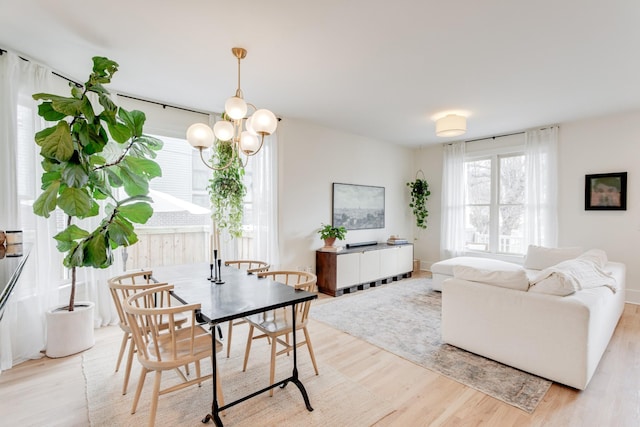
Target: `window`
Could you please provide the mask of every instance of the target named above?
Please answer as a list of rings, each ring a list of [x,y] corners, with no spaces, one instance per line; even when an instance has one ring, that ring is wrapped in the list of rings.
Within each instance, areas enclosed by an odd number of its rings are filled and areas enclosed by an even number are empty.
[[[468,158],[465,161],[465,178],[466,182],[465,203],[465,250],[470,251],[476,251],[492,253],[517,255],[525,253],[524,242],[524,226],[525,162],[523,153],[510,153]]]

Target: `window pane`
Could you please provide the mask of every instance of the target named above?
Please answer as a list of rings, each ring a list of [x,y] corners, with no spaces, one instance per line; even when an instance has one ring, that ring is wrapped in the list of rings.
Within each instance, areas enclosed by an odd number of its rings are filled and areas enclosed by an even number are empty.
[[[465,235],[466,249],[480,251],[488,251],[489,247],[490,237],[489,233],[490,227],[490,210],[489,206],[467,206],[465,211],[466,215],[465,222]]]
[[[520,254],[524,253],[523,240],[524,229],[523,228],[523,219],[524,209],[523,205],[500,206],[499,230],[499,245],[498,252],[503,253],[516,254]]]
[[[489,204],[491,195],[491,160],[489,159],[470,161],[465,163],[467,183],[466,202],[468,204]]]
[[[524,155],[518,156],[500,157],[500,185],[499,204],[524,204],[525,185],[524,164]]]

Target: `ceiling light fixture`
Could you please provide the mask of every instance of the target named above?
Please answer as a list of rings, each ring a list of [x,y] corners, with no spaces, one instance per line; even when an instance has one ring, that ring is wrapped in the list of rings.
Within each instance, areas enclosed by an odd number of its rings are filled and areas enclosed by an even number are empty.
[[[436,121],[436,135],[442,137],[450,137],[462,135],[466,132],[466,117],[454,114],[449,114],[437,120]]]
[[[236,94],[225,101],[225,111],[221,120],[217,121],[212,129],[205,123],[196,123],[190,126],[187,131],[187,140],[195,148],[199,149],[201,158],[207,167],[214,170],[222,170],[229,167],[235,157],[240,157],[240,151],[246,156],[243,166],[248,161],[248,157],[254,155],[259,152],[263,145],[265,136],[271,135],[277,129],[277,118],[272,112],[266,109],[258,109],[252,104],[245,102],[240,86],[240,61],[246,57],[247,52],[244,48],[234,47],[231,51],[238,61],[238,80]],[[203,156],[203,150],[212,147],[214,143],[232,143],[233,154],[225,165],[214,165],[206,161]],[[253,115],[246,117],[249,107],[253,110]]]

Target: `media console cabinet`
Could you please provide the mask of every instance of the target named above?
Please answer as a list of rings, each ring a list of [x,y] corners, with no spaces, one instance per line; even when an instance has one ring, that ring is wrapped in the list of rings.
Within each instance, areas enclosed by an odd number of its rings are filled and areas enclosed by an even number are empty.
[[[330,251],[316,250],[316,271],[318,288],[322,292],[333,296],[337,296],[365,289],[405,278],[411,277],[413,269],[413,244],[391,245],[382,242],[375,245],[345,249],[338,251]]]

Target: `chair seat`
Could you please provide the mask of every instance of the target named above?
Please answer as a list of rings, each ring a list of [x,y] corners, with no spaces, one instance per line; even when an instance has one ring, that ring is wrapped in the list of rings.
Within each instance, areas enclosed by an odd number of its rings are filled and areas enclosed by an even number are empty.
[[[160,335],[157,341],[158,349],[156,354],[154,341],[147,346],[149,355],[149,360],[140,362],[149,369],[166,369],[167,364],[177,367],[183,365],[187,358],[194,360],[202,359],[204,355],[212,353],[212,348],[211,341],[212,337],[207,331],[196,325],[193,340],[192,342],[191,333],[192,328],[183,328],[175,331],[172,338],[170,334]],[[222,349],[222,344],[216,339],[216,353]]]
[[[275,311],[275,317],[272,311],[261,313],[246,317],[245,320],[260,330],[266,333],[286,333],[292,331],[292,319],[290,311],[279,309]],[[296,319],[296,330],[305,327],[307,322]]]

